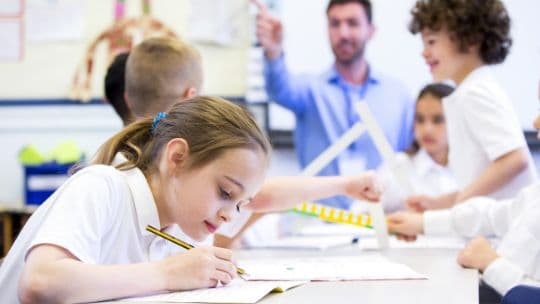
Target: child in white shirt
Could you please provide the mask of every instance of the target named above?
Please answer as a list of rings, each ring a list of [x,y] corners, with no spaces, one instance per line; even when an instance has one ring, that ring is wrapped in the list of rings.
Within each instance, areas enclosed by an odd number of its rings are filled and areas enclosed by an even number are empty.
[[[447,208],[472,196],[485,195],[498,199],[514,197],[520,189],[536,181],[536,172],[516,114],[509,99],[495,79],[488,66],[503,62],[511,47],[510,26],[510,18],[501,0],[473,1],[449,0],[423,0],[417,2],[412,11],[413,18],[409,27],[412,34],[421,33],[424,49],[422,54],[435,80],[452,80],[457,86],[455,92],[443,100],[444,110],[447,124],[449,151],[448,164],[458,183],[459,191],[439,196],[416,196],[408,199],[408,204],[417,210]]]
[[[412,146],[407,152],[396,155],[396,162],[393,168],[389,165],[384,165],[378,170],[377,175],[384,191],[381,196],[381,202],[386,212],[392,212],[405,208],[405,199],[412,194],[437,195],[457,191],[456,181],[447,166],[448,148],[445,119],[441,99],[451,94],[453,90],[451,86],[440,83],[426,85],[420,92],[416,103],[414,123],[414,132],[415,140]],[[407,185],[401,184],[395,176],[397,170],[405,174]]]
[[[461,252],[458,257],[458,262],[463,266],[477,269],[483,273],[483,281],[492,287],[502,295],[516,285],[540,280],[540,226],[537,222],[540,218],[540,184],[536,183],[523,189],[516,198],[499,201],[486,197],[475,197],[455,206],[451,209],[427,211],[422,214],[410,212],[398,212],[388,216],[388,226],[390,231],[398,234],[402,239],[413,240],[418,234],[435,235],[457,235],[469,238],[473,238]],[[485,237],[497,237],[502,239],[495,251]]]
[[[422,214],[409,212],[398,212],[388,217],[388,226],[390,231],[397,233],[400,238],[408,240],[414,240],[418,234],[435,235],[444,235],[453,234],[473,238],[461,252],[458,257],[458,263],[465,267],[477,269],[483,273],[483,281],[496,290],[499,294],[504,295],[513,287],[520,284],[540,285],[540,181],[519,191],[518,197],[499,201],[486,197],[474,197],[448,210],[427,211]],[[495,237],[500,238],[500,242],[495,250],[484,237]],[[538,131],[537,136],[540,140],[540,115],[534,120],[534,126]],[[540,98],[540,82],[539,84],[539,100]]]
[[[262,187],[271,149],[266,138],[248,113],[238,106],[221,99],[201,96],[174,104],[168,113],[159,113],[155,119],[147,118],[133,123],[107,141],[99,150],[92,165],[79,171],[61,187],[37,210],[24,227],[0,268],[0,303],[68,303],[91,302],[156,292],[194,289],[215,286],[219,282],[226,284],[237,276],[231,250],[209,246],[201,246],[188,251],[180,250],[177,246],[146,231],[148,224],[178,237],[199,242],[211,235],[223,224],[232,221],[240,208],[253,201],[252,208],[279,209],[291,208],[300,199],[312,199],[339,194],[346,194],[373,200],[377,198],[370,175],[362,175],[352,178],[330,177],[326,179],[309,178],[289,183],[287,178]]]

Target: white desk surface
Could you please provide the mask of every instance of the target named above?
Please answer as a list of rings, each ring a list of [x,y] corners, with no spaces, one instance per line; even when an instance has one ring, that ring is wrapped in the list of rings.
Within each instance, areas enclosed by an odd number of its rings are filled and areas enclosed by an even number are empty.
[[[440,304],[451,303],[478,303],[478,292],[479,276],[477,270],[464,269],[456,263],[457,250],[445,249],[391,249],[380,253],[394,261],[405,264],[417,271],[428,276],[428,280],[369,281],[329,282],[312,282],[282,293],[274,293],[267,296],[257,303],[263,304],[272,303],[389,303],[409,304],[436,303]],[[279,256],[284,257],[289,256],[346,255],[363,254],[358,248],[351,246],[349,247],[335,248],[323,251],[298,251],[276,250],[238,251],[237,257],[249,256],[249,258]]]
[[[359,303],[363,304],[376,303],[422,304],[426,303],[451,304],[457,303],[478,304],[478,292],[479,276],[476,270],[463,269],[456,262],[457,250],[449,249],[390,249],[379,253],[395,261],[405,264],[417,271],[428,276],[428,280],[361,281],[335,282],[311,282],[299,287],[291,289],[283,293],[271,293],[258,302],[262,304],[275,303]],[[345,247],[333,248],[322,251],[310,250],[240,250],[235,252],[238,259],[247,258],[251,259],[256,258],[299,256],[355,255],[365,253],[356,246],[352,245]],[[366,251],[371,254],[376,251]]]

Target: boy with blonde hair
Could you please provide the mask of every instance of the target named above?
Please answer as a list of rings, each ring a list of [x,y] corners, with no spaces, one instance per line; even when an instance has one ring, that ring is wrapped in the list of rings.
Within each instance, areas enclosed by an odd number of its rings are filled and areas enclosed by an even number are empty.
[[[166,110],[176,101],[189,98],[198,94],[201,90],[203,77],[201,57],[197,49],[178,39],[160,37],[147,39],[135,47],[130,53],[126,68],[126,101],[136,118],[153,116],[158,112]]]

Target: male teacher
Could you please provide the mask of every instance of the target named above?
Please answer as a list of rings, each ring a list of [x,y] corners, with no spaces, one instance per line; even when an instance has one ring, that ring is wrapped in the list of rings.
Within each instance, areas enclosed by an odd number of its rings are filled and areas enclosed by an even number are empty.
[[[306,166],[356,123],[360,120],[354,109],[354,103],[366,102],[393,149],[399,151],[407,149],[411,145],[414,104],[403,84],[396,80],[380,73],[364,57],[367,43],[373,36],[375,28],[372,22],[372,8],[369,0],[330,0],[326,10],[330,43],[335,59],[333,65],[322,74],[313,76],[299,76],[290,74],[285,63],[283,48],[283,29],[280,20],[270,15],[266,6],[257,0],[252,1],[260,8],[257,17],[257,37],[265,52],[265,74],[266,89],[270,99],[292,111],[296,119],[296,127],[294,138],[297,155],[302,168]],[[347,175],[375,168],[381,163],[381,158],[371,138],[364,134],[339,155],[339,157],[322,170],[318,175]],[[322,202],[335,207],[349,209],[351,201],[343,196]]]

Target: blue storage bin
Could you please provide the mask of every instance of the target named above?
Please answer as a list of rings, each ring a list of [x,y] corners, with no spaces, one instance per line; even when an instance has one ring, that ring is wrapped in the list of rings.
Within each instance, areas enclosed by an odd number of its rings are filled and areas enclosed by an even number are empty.
[[[40,165],[24,166],[24,183],[25,203],[31,205],[39,205],[42,203],[57,189],[68,179],[68,171],[75,163],[59,164],[55,162],[51,162]]]

